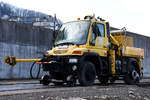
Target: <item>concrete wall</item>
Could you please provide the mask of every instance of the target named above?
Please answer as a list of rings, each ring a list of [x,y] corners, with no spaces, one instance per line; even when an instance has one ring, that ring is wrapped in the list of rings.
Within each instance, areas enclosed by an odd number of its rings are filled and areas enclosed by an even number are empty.
[[[143,48],[144,50],[144,58],[142,64],[144,68],[144,76],[146,77],[150,77],[150,37],[145,36],[137,34],[132,32],[128,32],[127,35],[133,37],[134,39],[134,46],[138,48]]]
[[[4,57],[7,56],[15,56],[25,58],[36,58],[42,54],[36,53],[41,51],[44,52],[49,49],[51,48],[53,39],[53,31],[51,30],[45,29],[38,27],[33,27],[32,25],[20,24],[13,22],[9,22],[0,20],[0,79],[20,78],[30,78],[29,70],[32,63],[31,62],[27,63],[19,63],[15,66],[17,67],[10,67],[9,65],[5,64],[4,63]]]

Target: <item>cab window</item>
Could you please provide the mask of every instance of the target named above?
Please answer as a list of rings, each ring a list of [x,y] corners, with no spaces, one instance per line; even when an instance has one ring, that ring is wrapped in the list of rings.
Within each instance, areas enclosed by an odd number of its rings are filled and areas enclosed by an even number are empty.
[[[92,28],[92,44],[95,45],[95,40],[97,36],[105,37],[104,36],[104,25],[99,23],[93,23]]]
[[[95,40],[96,38],[99,34],[99,30],[96,23],[93,23],[92,27],[92,31],[91,35],[92,39],[92,45],[95,45]]]
[[[92,45],[95,45],[96,36],[97,36],[95,32],[94,33],[92,29]]]
[[[99,24],[98,22],[97,27],[98,27],[100,36],[104,37],[104,25],[103,24]]]

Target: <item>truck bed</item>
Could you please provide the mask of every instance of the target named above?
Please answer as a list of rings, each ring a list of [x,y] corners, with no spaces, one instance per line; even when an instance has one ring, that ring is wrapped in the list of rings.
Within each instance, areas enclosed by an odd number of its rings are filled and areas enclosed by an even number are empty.
[[[130,47],[126,46],[128,47],[123,47],[122,52],[123,56],[137,57],[144,58],[144,49],[132,47]]]

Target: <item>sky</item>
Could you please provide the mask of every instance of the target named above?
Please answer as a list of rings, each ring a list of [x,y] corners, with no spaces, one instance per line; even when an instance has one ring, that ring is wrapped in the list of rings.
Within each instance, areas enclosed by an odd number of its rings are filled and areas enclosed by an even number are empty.
[[[57,18],[58,18],[64,22],[75,20],[80,17],[82,19],[83,19],[85,15],[89,15],[95,14],[96,17],[99,16],[109,22],[111,26],[118,28],[126,27],[127,30],[133,32],[144,35],[149,36],[150,36],[150,24],[149,26],[150,20],[150,11],[149,13],[150,7],[150,0],[0,0],[1,1],[6,2],[15,6],[27,9],[38,11],[51,15],[52,15],[56,14]]]

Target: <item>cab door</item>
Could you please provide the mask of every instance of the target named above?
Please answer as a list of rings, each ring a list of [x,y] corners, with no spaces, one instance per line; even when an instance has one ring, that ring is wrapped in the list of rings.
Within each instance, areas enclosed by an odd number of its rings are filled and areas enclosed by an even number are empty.
[[[106,25],[105,23],[95,22],[92,24],[91,34],[90,43],[89,41],[90,52],[96,53],[100,55],[98,56],[107,56],[108,44],[108,40],[106,32],[107,34]]]

